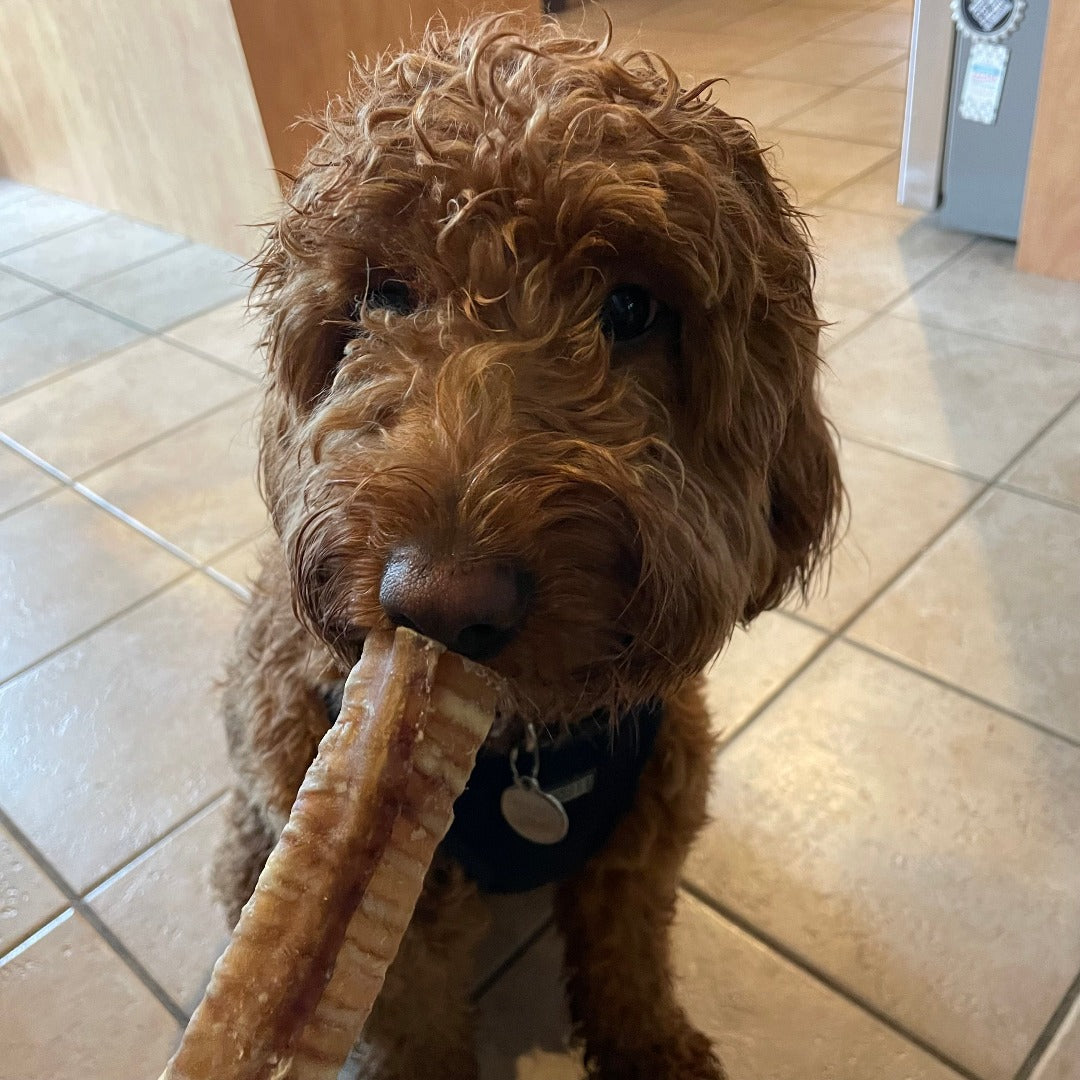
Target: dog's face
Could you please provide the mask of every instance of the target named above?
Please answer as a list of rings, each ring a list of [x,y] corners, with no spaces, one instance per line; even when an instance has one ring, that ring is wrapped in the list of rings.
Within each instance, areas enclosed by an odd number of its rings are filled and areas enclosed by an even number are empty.
[[[263,255],[260,273],[270,362],[262,457],[263,485],[291,567],[298,610],[345,664],[354,660],[366,629],[388,622],[387,581],[404,558],[408,574],[466,575],[476,566],[499,567],[515,629],[475,650],[510,679],[517,714],[543,722],[570,720],[602,707],[618,709],[668,692],[707,663],[734,627],[805,583],[830,539],[840,493],[833,448],[814,396],[818,327],[811,296],[812,265],[801,223],[769,175],[752,134],[640,56],[616,62],[594,45],[496,20],[460,33],[430,32],[420,50],[357,72],[351,95],[332,109],[320,144],[310,153]]]

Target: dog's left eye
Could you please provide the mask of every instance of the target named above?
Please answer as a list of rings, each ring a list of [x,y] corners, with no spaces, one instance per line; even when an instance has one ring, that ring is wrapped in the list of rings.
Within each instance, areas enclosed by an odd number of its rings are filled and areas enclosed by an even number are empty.
[[[615,343],[628,342],[640,337],[650,329],[656,318],[659,304],[649,291],[642,286],[626,284],[616,287],[606,298],[600,312],[600,322],[603,332]]]

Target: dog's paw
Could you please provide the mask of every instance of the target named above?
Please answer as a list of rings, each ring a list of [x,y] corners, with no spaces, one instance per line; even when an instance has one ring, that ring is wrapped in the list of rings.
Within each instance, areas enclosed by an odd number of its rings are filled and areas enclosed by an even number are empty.
[[[727,1080],[727,1076],[707,1037],[689,1027],[647,1047],[629,1047],[625,1045],[590,1052],[587,1057],[587,1075],[590,1080]]]

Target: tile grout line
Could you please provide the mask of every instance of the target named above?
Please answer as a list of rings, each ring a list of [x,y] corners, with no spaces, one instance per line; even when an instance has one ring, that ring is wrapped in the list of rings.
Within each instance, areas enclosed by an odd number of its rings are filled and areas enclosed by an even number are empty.
[[[37,927],[29,931],[14,944],[8,947],[6,951],[0,956],[0,969],[31,948],[68,920],[75,915],[75,909],[66,902],[66,897],[64,901],[58,912],[45,918]]]
[[[857,445],[877,451],[963,479],[984,485],[989,482],[987,477],[955,465],[938,460],[903,447],[897,447],[864,434],[838,430],[843,442]]]
[[[240,367],[168,336],[168,331],[190,320],[185,319],[160,332],[150,331],[143,327],[126,323],[128,329],[137,329],[141,336],[67,365],[27,384],[0,396],[0,409],[17,400],[56,383],[67,377],[89,369],[109,359],[126,350],[134,348],[148,341],[157,341],[203,360],[228,373],[241,376],[250,381],[253,389],[258,389],[263,380]],[[191,316],[192,320],[205,316],[234,301],[226,302]],[[117,322],[122,321],[107,312],[98,311]]]
[[[884,213],[828,205],[828,200],[867,179],[874,172],[886,165],[899,161],[900,150],[896,149],[889,157],[880,161],[809,201],[804,208],[803,212],[837,210],[874,217],[882,217],[892,220],[901,220],[900,214]],[[912,223],[917,223],[930,217],[932,212],[924,212],[921,217],[914,218]],[[815,220],[824,214],[813,213]]]
[[[79,203],[99,212],[78,223],[44,235],[38,236],[33,240],[0,250],[0,259],[28,249],[40,243],[63,237],[108,217],[111,212],[97,207],[93,207],[86,203]],[[33,193],[42,193],[44,189],[34,188]],[[66,200],[72,202],[78,202],[78,200]],[[62,199],[67,198],[63,196],[56,196]],[[45,194],[55,194],[49,192]]]
[[[138,333],[142,337],[128,341],[67,365],[40,378],[0,396],[0,407],[79,371],[84,370],[126,349],[135,347],[145,339],[156,340],[185,351],[233,374],[241,374],[257,386],[261,380],[243,369],[210,353],[197,349],[169,336],[171,331],[189,322],[206,316],[223,307],[239,302],[244,297],[234,297],[217,301],[191,312],[159,328],[151,327],[56,286],[49,286],[55,295],[15,314],[19,314],[58,299],[65,299]],[[5,271],[35,284],[41,284],[35,279],[5,267]],[[149,263],[181,248],[145,260]]]
[[[924,287],[977,246],[979,238],[972,236],[938,265],[913,282],[909,283],[903,291],[872,312],[867,320],[845,337],[844,342],[845,348],[854,338],[892,314],[901,304],[914,295],[915,291]],[[846,211],[877,220],[895,220],[881,215],[865,214],[860,211]],[[823,363],[826,370],[831,371],[827,356],[823,356]],[[820,253],[816,248],[817,240],[813,237],[815,248],[815,258],[820,258]],[[861,312],[868,310],[855,305],[846,305],[857,307]]]
[[[147,255],[141,256],[117,268],[86,278],[67,286],[56,284],[27,271],[7,264],[2,261],[8,255],[0,256],[0,269],[8,273],[53,292],[57,297],[70,298],[76,295],[75,290],[106,281],[113,277],[144,266],[158,259],[195,245],[191,239],[173,234],[168,234],[176,237],[176,242],[165,248]],[[38,245],[35,243],[22,250],[29,250]],[[99,218],[87,225],[96,224]]]
[[[1075,1004],[1080,1000],[1080,973],[1078,973],[1033,1044],[1031,1049],[1014,1076],[1014,1080],[1029,1080],[1034,1071],[1041,1063]]]
[[[205,410],[183,420],[174,426],[160,432],[134,445],[111,457],[96,463],[91,467],[69,476],[72,484],[84,484],[92,479],[94,475],[122,463],[129,458],[155,446],[173,436],[186,431],[197,424],[241,403],[246,397],[254,397],[258,392],[258,386],[252,385],[229,397],[222,400]],[[252,420],[257,415],[253,409]]]
[[[14,838],[37,865],[39,869],[64,896],[73,912],[83,918],[129,970],[167,1011],[178,1024],[183,1025],[188,1021],[186,1015],[151,974],[58,871],[6,812],[0,809],[0,823]]]
[[[170,589],[177,587],[200,574],[231,593],[240,601],[249,602],[251,598],[250,591],[217,570],[209,562],[199,563],[186,553],[174,556],[187,568],[175,577],[153,589],[132,602],[39,656],[30,662],[0,679],[0,689],[38,666],[47,662],[69,647],[78,643],[157,598]],[[254,542],[264,535],[263,530],[235,543],[212,557],[214,561],[231,555],[247,544]],[[156,541],[139,527],[138,523],[124,515],[112,515],[151,542]],[[110,512],[80,491],[76,492],[106,513]],[[168,541],[163,538],[160,546],[170,554],[174,553]],[[4,438],[0,432],[0,442]]]
[[[716,754],[717,758],[767,710],[782,694],[786,692],[823,652],[838,640],[882,658],[963,696],[987,706],[1023,725],[1072,746],[1078,744],[1062,733],[977,695],[942,678],[847,637],[847,632],[857,619],[928,552],[956,523],[993,492],[997,480],[1008,472],[1053,425],[1080,400],[1079,393],[1042,430],[1024,445],[993,479],[989,482],[910,559],[829,635],[819,647],[751,711],[744,721],[723,737]],[[1080,998],[1080,975],[1050,1019],[1014,1080],[1027,1080],[1066,1017],[1073,1002]],[[722,915],[731,918],[720,903],[684,881],[689,891]],[[732,919],[747,932],[775,949],[775,944],[748,921]],[[896,1026],[885,1014],[869,1007],[869,1012],[890,1025]],[[866,1009],[866,1004],[853,997],[855,1003]],[[804,967],[796,954],[792,953],[791,958]],[[820,978],[811,966],[806,968],[809,972]],[[823,979],[826,985],[833,985],[831,980]]]
[[[253,388],[258,389],[264,385],[264,374],[256,375],[248,369],[219,357],[198,347],[171,336],[168,331],[163,331],[157,336],[163,341],[197,357],[225,367],[229,370],[246,377],[252,381]],[[256,345],[252,353],[262,353],[261,345]],[[223,307],[238,302],[229,300]],[[202,317],[209,314],[218,309],[213,309],[209,312],[205,312]],[[265,358],[263,365],[265,373]]]
[[[824,31],[819,27],[811,31],[793,37],[774,53],[770,53],[750,63],[747,67],[753,67],[771,60],[792,48],[821,40],[818,35]],[[745,18],[768,11],[779,10],[786,7],[786,0],[777,0],[772,4],[768,4],[757,11],[739,15],[720,25],[712,33],[722,34],[730,31],[731,26]],[[638,39],[654,30],[660,29],[667,33],[698,35],[694,31],[674,30],[667,28],[642,26],[639,19],[634,32],[634,38],[627,42],[622,42],[623,47],[630,46],[649,49]],[[836,29],[855,21],[863,15],[877,9],[851,9],[825,29]],[[850,85],[820,84],[807,83],[807,85],[820,85],[823,91],[823,96],[815,101],[823,101],[836,95],[828,92],[834,89],[837,93],[847,89]],[[774,76],[756,76],[747,74],[746,68],[728,71],[728,76],[716,76],[726,80],[729,76],[774,79]],[[875,68],[859,78],[870,78],[877,74],[879,69]],[[759,40],[768,41],[771,37],[764,35]],[[898,62],[894,59],[890,64]],[[589,5],[585,4],[583,10]]]
[[[787,128],[783,126],[816,108],[831,102],[841,95],[854,90],[864,89],[868,92],[903,96],[903,92],[889,89],[864,88],[848,83],[841,86],[832,87],[833,91],[815,100],[783,114],[769,123],[760,126],[782,131],[786,134],[794,134],[835,141],[862,147],[871,147],[890,150],[894,156],[898,157],[902,148],[897,145],[861,141],[829,133]],[[865,77],[871,78],[880,71],[874,70]],[[876,168],[886,163],[878,162]],[[842,186],[852,182],[848,179]]]
[[[1080,505],[1006,480],[992,481],[986,477],[959,466],[937,460],[902,447],[896,447],[866,435],[843,432],[842,437],[845,442],[859,445],[967,480],[980,484],[992,483],[996,489],[1031,499],[1062,510],[1080,514]],[[1043,429],[1037,438],[1042,439],[1049,433],[1049,429]]]
[[[1055,508],[1073,513],[1080,514],[1080,505],[1072,502],[1029,489],[1008,481],[1002,481],[994,485],[999,490],[1004,491],[1040,502]],[[1045,437],[1049,431],[1044,431],[1041,437]]]
[[[682,879],[681,886],[683,891],[713,912],[811,978],[816,982],[858,1009],[966,1080],[983,1080],[979,1076],[918,1034],[884,1012],[857,992],[850,989],[776,937],[758,928],[728,906],[688,879]]]
[[[89,903],[129,872],[152,855],[181,830],[208,814],[217,806],[226,800],[230,789],[226,787],[205,799],[173,823],[158,837],[132,852],[122,863],[95,881],[82,892],[81,898],[84,902]]]
[[[825,630],[826,638],[775,687],[763,697],[743,719],[724,732],[717,750],[717,758],[723,753],[771,707],[811,665],[814,661],[843,636],[849,626],[916,562],[981,499],[990,485],[983,481],[983,486],[946,521],[910,559],[906,561],[844,619],[835,627],[820,627],[811,623],[816,628]],[[928,280],[973,245],[973,241],[909,288],[916,288]],[[875,313],[860,330],[882,318],[891,304]],[[906,294],[893,303],[906,298]]]
[[[190,553],[95,491],[84,482],[98,472],[114,466],[178,433],[235,405],[257,392],[257,388],[251,388],[214,406],[210,409],[131,448],[74,476],[70,476],[4,432],[0,430],[0,444],[19,455],[73,492],[182,561],[193,569],[202,570],[209,568],[211,563],[256,538],[257,534],[243,538],[204,559]],[[1,520],[57,494],[56,490],[47,490],[22,502],[0,514]]]
[[[198,573],[198,568],[189,567],[176,577],[156,587],[124,607],[112,613],[93,625],[75,634],[61,644],[49,650],[21,667],[0,678],[0,689],[10,684],[30,671],[52,659],[65,650],[85,640],[98,631],[139,609],[154,600],[173,587],[177,587]]]
[[[859,213],[869,217],[896,220],[896,215],[874,214],[870,212],[827,206],[826,201],[851,186],[868,179],[871,174],[898,157],[900,151],[894,151],[889,157],[876,162],[830,189],[800,205],[799,209],[804,218],[816,221],[825,216],[821,211],[836,210],[845,210],[852,213]],[[850,144],[865,146],[872,144]]]
[[[16,388],[0,395],[0,409],[11,403],[36,391],[51,385],[68,376],[88,369],[108,359],[125,350],[136,346],[152,335],[143,332],[141,337],[131,339],[118,345],[108,347],[93,355],[75,361],[25,385]]]
[[[1042,735],[1063,743],[1075,749],[1080,749],[1080,736],[1074,736],[1049,726],[1018,711],[968,689],[953,684],[947,678],[922,668],[911,661],[866,642],[844,635],[839,639],[845,644],[859,651],[887,662],[920,677],[968,700],[1005,716]]]
[[[24,456],[47,471],[63,484],[65,489],[72,492],[172,555],[193,570],[200,569],[202,564],[191,555],[140,521],[106,500],[91,489],[48,463],[0,430],[0,444]],[[28,502],[35,504],[59,493],[51,491]]]
[[[920,313],[916,319],[902,314],[890,312],[895,317],[918,326],[922,326],[968,336],[990,344],[1004,345],[1012,348],[1074,363],[1080,363],[1080,353],[1070,352],[1008,338],[995,336],[978,330],[959,327]],[[839,209],[851,213],[864,213],[863,211],[853,210],[837,207],[831,207],[835,210]],[[979,237],[974,241],[976,246],[985,238]],[[914,298],[909,292],[902,299]]]

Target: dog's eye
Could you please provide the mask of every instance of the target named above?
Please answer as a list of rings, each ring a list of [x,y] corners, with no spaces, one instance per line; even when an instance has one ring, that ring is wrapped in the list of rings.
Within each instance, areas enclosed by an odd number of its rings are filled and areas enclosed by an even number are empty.
[[[395,278],[385,278],[370,285],[365,295],[354,299],[350,315],[354,321],[358,320],[363,309],[388,311],[401,315],[410,315],[417,309],[417,301],[414,293],[405,282]]]
[[[640,337],[648,331],[655,321],[658,309],[657,301],[647,289],[639,285],[626,284],[616,287],[606,298],[600,312],[600,322],[603,332],[614,342],[618,343],[631,341]]]
[[[388,310],[401,315],[407,315],[415,311],[417,305],[415,296],[407,284],[399,279],[389,278],[375,285],[368,291],[365,302],[368,308]]]

